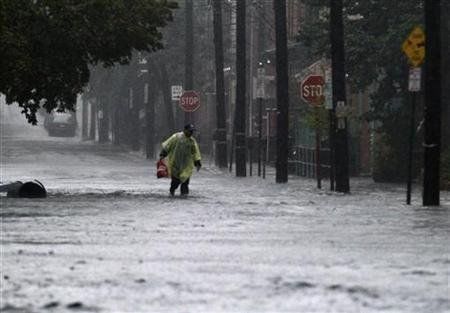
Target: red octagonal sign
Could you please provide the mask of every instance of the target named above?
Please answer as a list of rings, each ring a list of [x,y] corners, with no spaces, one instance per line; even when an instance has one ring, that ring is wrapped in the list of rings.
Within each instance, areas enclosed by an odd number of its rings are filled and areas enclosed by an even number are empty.
[[[310,75],[304,79],[301,83],[300,90],[301,98],[306,102],[311,104],[320,105],[323,103],[324,99],[323,91],[325,82],[323,76],[319,75]]]
[[[197,92],[192,90],[187,90],[189,91],[184,91],[180,98],[179,103],[180,107],[186,112],[193,112],[197,110],[200,106],[200,98]]]

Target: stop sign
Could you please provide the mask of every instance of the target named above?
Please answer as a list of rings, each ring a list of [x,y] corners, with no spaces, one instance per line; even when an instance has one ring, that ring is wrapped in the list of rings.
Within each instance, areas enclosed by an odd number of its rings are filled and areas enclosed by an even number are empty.
[[[179,103],[180,107],[186,112],[193,112],[199,108],[200,106],[200,98],[197,92],[192,90],[191,90],[183,92],[180,98]]]
[[[323,76],[319,75],[308,75],[301,83],[300,90],[301,98],[306,102],[311,104],[320,105],[323,103],[324,99],[323,91],[325,82]]]

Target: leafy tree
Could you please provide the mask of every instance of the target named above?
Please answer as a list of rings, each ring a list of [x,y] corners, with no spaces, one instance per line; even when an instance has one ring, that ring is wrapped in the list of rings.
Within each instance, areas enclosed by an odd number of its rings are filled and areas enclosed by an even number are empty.
[[[395,74],[395,81],[399,83],[405,81],[404,77],[399,78],[400,72],[399,67],[406,68],[406,60],[400,48],[402,43],[414,26],[423,23],[423,9],[421,0],[416,0],[405,2],[396,2],[385,0],[362,1],[354,0],[345,0],[345,32],[346,68],[349,75],[349,82],[353,89],[363,90],[376,82],[393,78],[385,73]],[[313,54],[321,56],[330,54],[328,8],[329,0],[304,0],[315,9],[317,18],[308,18],[303,26],[303,30],[299,35],[299,39],[310,48]],[[397,68],[392,72],[388,70],[392,68]]]
[[[36,112],[41,106],[49,112],[53,109],[62,110],[72,110],[78,93],[80,93],[89,80],[89,65],[102,64],[107,67],[116,63],[125,64],[130,61],[133,51],[154,51],[162,48],[160,28],[172,19],[172,10],[177,7],[177,3],[167,0],[0,0],[0,92],[6,95],[7,104],[18,103],[30,124],[36,124]]]
[[[387,164],[375,167],[375,169],[382,168],[389,168],[385,175],[377,175],[382,178],[401,179],[406,173],[405,161],[406,157],[408,132],[409,128],[408,124],[410,111],[407,102],[409,96],[407,89],[408,66],[406,58],[401,50],[401,45],[413,27],[423,23],[423,1],[417,0],[399,2],[384,0],[361,1],[355,0],[345,0],[345,33],[346,67],[348,78],[348,83],[352,91],[360,91],[371,88],[371,109],[366,119],[377,122],[379,132],[382,134],[378,147],[383,151],[389,151],[390,158],[386,159]],[[317,15],[322,17],[306,24],[304,30],[299,37],[315,54],[320,56],[329,54],[329,25],[327,7],[330,0],[308,1],[310,5],[316,6]],[[382,154],[376,152],[375,156]],[[383,158],[378,158],[381,163]]]

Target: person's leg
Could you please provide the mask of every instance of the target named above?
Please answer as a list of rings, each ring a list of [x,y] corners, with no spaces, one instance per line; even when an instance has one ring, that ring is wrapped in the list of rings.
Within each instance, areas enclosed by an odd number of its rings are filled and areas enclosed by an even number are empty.
[[[187,195],[189,192],[189,187],[188,187],[190,179],[187,179],[186,181],[181,184],[181,195]]]
[[[172,177],[171,182],[170,190],[170,194],[173,196],[175,192],[175,191],[178,187],[180,184],[181,183],[179,179],[175,177]]]

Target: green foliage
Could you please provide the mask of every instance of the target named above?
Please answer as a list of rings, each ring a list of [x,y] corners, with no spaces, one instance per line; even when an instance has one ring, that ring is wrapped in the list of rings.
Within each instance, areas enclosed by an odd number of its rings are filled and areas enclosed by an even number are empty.
[[[347,65],[349,72],[351,85],[361,90],[367,87],[374,82],[389,79],[395,84],[405,81],[407,76],[398,68],[407,68],[406,58],[401,50],[401,46],[413,27],[422,23],[422,10],[421,5],[422,1],[416,0],[405,2],[384,1],[357,2],[349,6],[347,12],[353,19],[348,18],[346,23],[347,59]],[[383,94],[383,90],[379,87],[377,97],[389,98]],[[406,90],[402,85],[402,91]]]
[[[407,83],[408,67],[406,58],[401,50],[401,46],[414,26],[422,24],[423,8],[421,0],[403,1],[374,0],[370,1],[344,0],[344,17],[345,39],[347,83],[352,91],[360,91],[371,88],[371,108],[365,119],[375,122],[382,137],[381,147],[376,147],[377,153],[374,175],[391,180],[391,177],[401,178],[405,175],[402,166],[406,159],[405,153],[407,140],[410,127],[407,123],[410,110],[410,106],[403,99],[408,99]],[[305,42],[317,56],[329,55],[329,24],[327,8],[329,1],[318,1],[306,0],[316,4],[315,13],[323,18],[310,19],[303,32],[299,35],[299,39]]]
[[[349,82],[354,89],[363,90],[375,82],[386,80],[386,71],[392,73],[388,68],[401,66],[406,68],[406,60],[401,50],[401,45],[413,27],[422,23],[422,0],[399,2],[383,0],[369,1],[347,0],[345,4],[345,37],[346,59],[346,69],[349,76]],[[303,25],[303,31],[299,34],[299,38],[306,46],[310,47],[312,53],[319,57],[330,53],[329,36],[328,1],[316,1],[306,0],[314,4],[313,10],[317,18],[308,18]],[[406,78],[397,76],[394,81],[402,81]]]
[[[312,129],[317,129],[322,131],[322,133],[325,133],[328,128],[329,124],[328,117],[328,111],[322,106],[308,106],[308,107],[305,119],[307,125]]]
[[[392,145],[391,138],[385,134],[377,134],[374,145],[373,166],[373,171],[372,175],[374,180],[377,182],[405,182],[407,177],[407,162],[408,140],[403,139],[403,143],[399,137],[397,143],[405,150],[399,155],[398,152],[399,148]],[[417,177],[420,166],[420,158],[413,158],[413,177]]]
[[[162,48],[162,36],[159,28],[165,26],[172,17],[172,10],[176,8],[176,3],[165,0],[87,0],[80,1],[69,0],[0,0],[1,11],[0,20],[0,92],[6,95],[6,102],[10,104],[16,102],[22,109],[29,123],[36,124],[36,111],[42,106],[48,111],[54,109],[63,110],[67,109],[72,110],[78,93],[80,93],[89,80],[89,65],[100,63],[107,67],[117,63],[125,64],[129,62],[134,50],[153,51]]]

